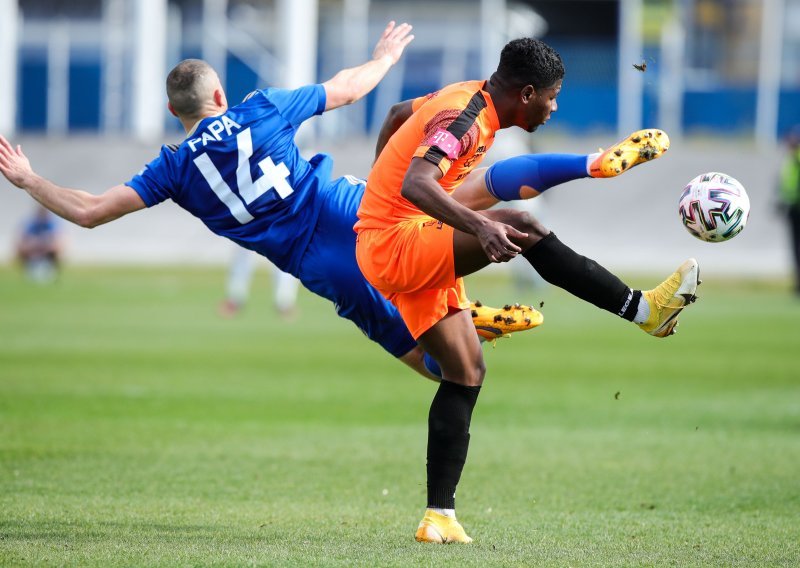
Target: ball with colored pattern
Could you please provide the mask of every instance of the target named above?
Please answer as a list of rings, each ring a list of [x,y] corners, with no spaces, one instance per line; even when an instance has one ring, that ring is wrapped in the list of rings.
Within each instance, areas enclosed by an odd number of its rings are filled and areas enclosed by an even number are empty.
[[[740,233],[746,225],[750,210],[750,202],[745,188],[734,178],[726,174],[718,172],[709,172],[697,176],[689,182],[682,192],[679,202],[679,214],[684,226],[690,234],[701,240],[713,243],[727,241]]]

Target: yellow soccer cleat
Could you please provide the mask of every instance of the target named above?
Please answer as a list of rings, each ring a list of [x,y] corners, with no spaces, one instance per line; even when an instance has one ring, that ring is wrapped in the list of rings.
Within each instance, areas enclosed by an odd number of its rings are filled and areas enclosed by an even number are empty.
[[[444,544],[455,543],[471,543],[473,539],[467,535],[459,522],[454,518],[449,517],[436,512],[430,509],[427,509],[424,517],[420,523],[415,535],[416,541],[421,542]]]
[[[471,315],[477,334],[488,340],[494,340],[501,337],[507,337],[512,333],[527,330],[543,324],[543,315],[537,310],[529,306],[517,304],[507,305],[502,308],[493,308],[483,305],[479,300],[471,304]]]
[[[656,129],[646,129],[637,131],[603,152],[592,163],[589,168],[591,177],[600,178],[614,177],[641,163],[653,160],[658,158],[669,149],[670,143],[669,138],[664,131]]]
[[[650,315],[644,323],[638,324],[641,329],[651,335],[658,337],[665,337],[673,334],[677,325],[677,317],[684,308],[697,299],[695,292],[700,282],[699,277],[699,267],[697,261],[692,258],[686,261],[668,278],[654,289],[642,292],[650,307]]]

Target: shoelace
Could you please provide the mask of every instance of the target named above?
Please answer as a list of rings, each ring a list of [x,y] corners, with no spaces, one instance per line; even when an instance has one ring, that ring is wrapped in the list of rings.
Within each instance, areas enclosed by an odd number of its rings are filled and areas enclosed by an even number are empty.
[[[657,287],[654,291],[654,297],[656,305],[661,308],[671,307],[669,304],[674,296],[674,292],[667,294],[666,289],[671,287],[670,285],[675,284],[674,288],[676,291],[680,284],[680,276],[678,273],[674,273],[668,280]]]

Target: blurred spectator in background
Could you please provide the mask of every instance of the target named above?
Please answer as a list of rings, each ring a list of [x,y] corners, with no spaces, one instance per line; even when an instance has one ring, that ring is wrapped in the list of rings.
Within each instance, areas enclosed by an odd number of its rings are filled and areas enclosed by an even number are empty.
[[[24,222],[18,237],[16,245],[16,257],[30,280],[40,283],[49,283],[57,278],[63,251],[63,233],[57,217],[45,208],[37,205],[31,218]]]
[[[782,169],[779,187],[781,202],[788,216],[794,267],[794,289],[796,294],[800,295],[800,124],[792,128],[787,138],[788,152]]]
[[[228,276],[226,284],[226,296],[218,308],[219,313],[222,317],[231,318],[237,315],[248,302],[257,255],[249,250],[236,246],[228,270]],[[273,282],[273,304],[276,311],[285,322],[294,318],[296,314],[296,304],[299,282],[295,277],[272,266]]]

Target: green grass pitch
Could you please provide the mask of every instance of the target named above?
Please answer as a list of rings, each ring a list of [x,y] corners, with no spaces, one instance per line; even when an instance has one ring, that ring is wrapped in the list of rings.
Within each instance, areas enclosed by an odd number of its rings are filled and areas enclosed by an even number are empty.
[[[54,287],[29,286],[14,269],[0,268],[0,565],[163,566],[799,566],[800,560],[800,304],[782,283],[732,282],[706,278],[698,302],[683,314],[677,336],[660,341],[553,288],[520,294],[499,275],[480,276],[469,281],[471,296],[491,305],[511,301],[544,302],[544,327],[484,348],[489,372],[473,418],[471,451],[458,493],[458,516],[476,543],[468,546],[419,545],[412,537],[425,505],[424,468],[427,412],[435,385],[412,374],[335,314],[329,303],[303,292],[300,319],[289,324],[276,321],[269,306],[267,275],[258,274],[252,302],[240,319],[220,320],[214,310],[223,288],[224,272],[214,269],[71,268]],[[656,279],[631,277],[630,284],[649,288]]]

